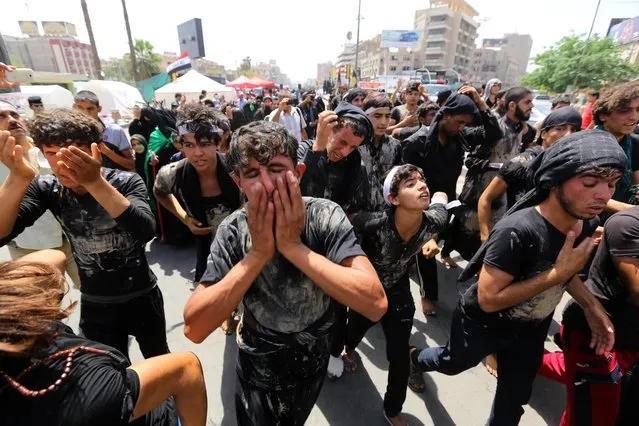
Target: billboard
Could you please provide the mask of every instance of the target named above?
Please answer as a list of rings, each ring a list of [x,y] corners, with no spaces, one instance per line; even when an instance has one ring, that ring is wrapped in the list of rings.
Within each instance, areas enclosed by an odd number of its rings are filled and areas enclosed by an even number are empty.
[[[503,38],[498,38],[500,39],[483,39],[482,44],[482,48],[500,48],[506,45],[507,45],[507,40]]]
[[[188,52],[189,56],[195,59],[204,57],[205,53],[202,26],[202,21],[198,17],[178,25],[178,35],[180,46],[180,52],[183,54]]]
[[[612,27],[611,28],[607,36],[611,38],[617,43],[622,44],[627,44],[632,42],[639,41],[639,16],[631,19],[628,19]]]
[[[66,23],[67,28],[69,35],[76,37],[77,37],[77,33],[75,25],[71,23]]]
[[[382,30],[380,45],[381,48],[410,48],[414,49],[420,46],[421,32],[409,30]]]
[[[68,27],[66,22],[62,21],[41,21],[44,34],[54,36],[68,36],[70,35]],[[75,27],[73,29],[75,32]]]
[[[38,21],[18,21],[22,34],[28,36],[39,36],[40,34],[39,28],[37,22]]]

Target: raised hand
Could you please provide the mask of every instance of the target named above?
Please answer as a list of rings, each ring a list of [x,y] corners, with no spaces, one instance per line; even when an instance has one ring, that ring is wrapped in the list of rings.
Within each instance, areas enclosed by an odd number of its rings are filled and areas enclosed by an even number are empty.
[[[58,161],[58,166],[57,174],[68,178],[85,187],[97,182],[101,179],[101,173],[102,159],[100,150],[97,144],[93,143],[91,146],[91,156],[74,145],[67,148],[62,148],[56,154]]]
[[[595,246],[593,238],[585,238],[576,248],[574,245],[576,237],[576,232],[570,231],[567,235],[565,242],[555,262],[554,268],[562,279],[562,284],[570,279],[580,271],[582,270],[588,261]]]
[[[0,160],[10,171],[10,176],[21,180],[30,182],[35,176],[37,172],[25,158],[23,148],[20,144],[16,145],[15,138],[11,136],[10,132],[6,131],[0,131]]]
[[[10,89],[18,87],[20,83],[8,81],[7,72],[12,72],[16,70],[16,67],[7,65],[1,62],[0,63],[0,89]]]
[[[299,185],[299,180],[294,175],[292,171],[287,171],[284,177],[277,177],[277,186],[273,196],[276,215],[275,238],[277,250],[285,256],[288,250],[294,249],[301,244],[301,235],[306,222],[306,209]]]
[[[257,182],[249,189],[247,194],[248,200],[247,209],[247,219],[249,231],[252,241],[251,251],[260,258],[266,262],[272,258],[275,252],[275,238],[273,229],[274,217],[274,209],[273,202],[268,200],[268,196],[264,187],[261,183]]]
[[[334,111],[327,110],[320,113],[318,117],[317,134],[316,139],[313,146],[313,151],[321,151],[325,150],[328,144],[329,139],[332,133],[333,129],[337,124],[338,116]]]

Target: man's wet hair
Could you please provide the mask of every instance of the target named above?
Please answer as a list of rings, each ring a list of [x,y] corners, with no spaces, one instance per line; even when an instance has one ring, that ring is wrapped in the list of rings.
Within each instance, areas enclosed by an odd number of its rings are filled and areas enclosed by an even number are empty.
[[[188,133],[194,133],[196,142],[206,139],[217,144],[222,140],[223,133],[230,130],[231,128],[229,119],[222,113],[206,105],[194,102],[189,102],[177,113],[177,119],[176,124],[178,128],[185,127]],[[180,143],[183,143],[181,136]]]
[[[103,127],[99,122],[75,110],[60,108],[48,109],[37,115],[30,121],[27,124],[30,135],[38,147],[45,146],[58,146],[65,147],[74,143],[79,146],[89,146],[93,143],[101,143],[103,134]]]
[[[423,118],[426,117],[429,112],[434,111],[438,111],[440,108],[438,104],[431,102],[425,102],[418,107],[416,112],[419,118]]]
[[[378,92],[371,92],[365,98],[362,106],[362,110],[366,111],[370,108],[392,108],[392,105],[388,96],[386,93]]]
[[[365,140],[368,136],[368,128],[365,124],[360,121],[356,119],[351,117],[342,116],[337,119],[337,125],[333,128],[333,132],[336,132],[347,127],[351,128],[354,136],[363,137]]]
[[[407,164],[399,166],[392,179],[391,182],[389,194],[393,197],[397,197],[399,192],[400,187],[402,182],[410,178],[416,172],[420,174],[422,178],[425,178],[423,171],[420,167],[415,166],[411,164]]]
[[[579,174],[593,175],[602,178],[610,178],[621,172],[618,168],[612,167],[593,167],[582,172]]]
[[[238,176],[241,169],[247,167],[251,159],[255,159],[260,165],[265,165],[275,157],[279,155],[283,155],[291,159],[294,166],[297,165],[298,140],[281,124],[268,121],[255,121],[241,127],[233,133],[226,159],[230,170]]]
[[[417,81],[413,81],[415,82],[410,82],[407,86],[405,90],[406,93],[409,93],[415,91],[419,91],[419,87],[421,83]]]
[[[518,103],[527,96],[533,94],[530,90],[524,87],[513,87],[515,88],[508,89],[504,95],[505,106],[507,110],[509,103],[511,102]]]
[[[101,104],[99,104],[99,99],[95,93],[87,90],[78,91],[74,98],[74,102],[89,102],[93,104],[97,107]]]
[[[570,105],[571,103],[571,99],[566,96],[560,96],[555,98],[554,98],[551,103],[552,107],[556,107],[557,105],[562,103]]]
[[[592,113],[595,124],[599,125],[604,123],[601,119],[602,115],[609,115],[613,112],[618,111],[623,111],[628,109],[633,100],[639,98],[639,82],[634,82],[632,83],[626,83],[618,85],[604,92],[594,104]]]

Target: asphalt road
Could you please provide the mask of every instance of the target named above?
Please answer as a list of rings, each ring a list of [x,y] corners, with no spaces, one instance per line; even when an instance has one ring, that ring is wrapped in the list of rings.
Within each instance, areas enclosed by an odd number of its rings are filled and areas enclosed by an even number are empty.
[[[182,310],[191,293],[191,278],[194,272],[195,248],[177,248],[154,241],[147,246],[147,256],[164,295],[169,345],[172,351],[192,351],[200,357],[204,368],[209,404],[208,413],[210,425],[235,425],[234,404],[234,367],[237,349],[234,338],[216,330],[203,344],[193,344],[184,337]],[[380,326],[371,328],[358,350],[362,360],[358,371],[352,374],[345,373],[337,382],[327,380],[307,425],[386,425],[382,412],[383,395],[386,387],[387,369],[384,337]],[[436,373],[426,374],[426,393],[418,395],[408,391],[404,413],[410,425],[472,425],[483,425],[488,416],[497,381],[480,365],[457,376],[451,377]],[[447,270],[439,263],[440,302],[437,316],[426,319],[420,311],[418,285],[412,284],[413,296],[417,307],[411,343],[417,346],[445,344],[452,310],[461,291],[466,288],[456,282],[457,270]],[[542,378],[537,378],[532,398],[521,421],[521,425],[558,425],[562,413],[565,395],[563,387]],[[131,339],[131,355],[133,360],[142,359],[136,341]],[[79,309],[68,320],[77,332]],[[67,300],[79,300],[79,291],[71,288]],[[8,260],[8,251],[4,247],[0,251],[0,260]],[[559,313],[550,331],[558,331]],[[556,346],[548,339],[546,348],[556,351]]]

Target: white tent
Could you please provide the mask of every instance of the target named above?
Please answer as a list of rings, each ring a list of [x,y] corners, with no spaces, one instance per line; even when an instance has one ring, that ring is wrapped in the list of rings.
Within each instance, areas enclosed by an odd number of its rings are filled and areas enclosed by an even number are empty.
[[[207,77],[194,70],[190,70],[185,74],[174,81],[160,88],[155,91],[155,99],[159,101],[164,101],[168,106],[174,99],[174,94],[179,93],[186,95],[187,101],[198,101],[200,95],[202,90],[207,90],[207,96],[212,98],[214,94],[224,95],[227,100],[237,99],[234,88],[227,87]]]
[[[27,98],[33,96],[40,96],[45,107],[46,108],[68,108],[72,107],[74,98],[72,93],[68,90],[58,85],[21,85],[20,89],[24,97]]]
[[[112,112],[117,110],[123,117],[128,116],[132,116],[132,109],[136,104],[142,106],[146,104],[138,89],[125,83],[115,81],[99,80],[91,80],[85,84],[82,90],[86,90],[96,93],[102,107],[101,117],[110,117]]]

